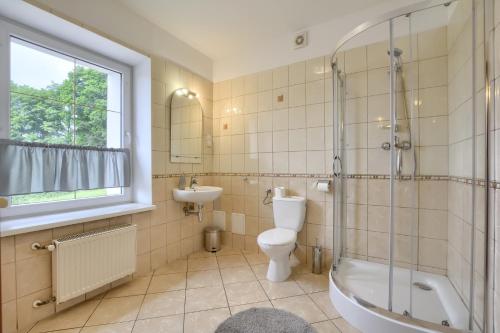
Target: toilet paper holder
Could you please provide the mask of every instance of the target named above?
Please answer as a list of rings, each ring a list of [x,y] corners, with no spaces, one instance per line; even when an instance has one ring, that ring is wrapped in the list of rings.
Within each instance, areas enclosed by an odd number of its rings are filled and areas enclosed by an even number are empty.
[[[332,184],[331,180],[325,179],[321,180],[318,180],[313,183],[313,188],[317,189],[318,191],[325,192],[329,192],[331,189],[331,184]]]

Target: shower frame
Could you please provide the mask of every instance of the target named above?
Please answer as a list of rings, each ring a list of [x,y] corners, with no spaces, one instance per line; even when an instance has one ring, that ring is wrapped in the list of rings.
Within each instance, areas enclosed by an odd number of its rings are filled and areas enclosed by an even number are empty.
[[[394,20],[403,16],[409,16],[413,13],[463,0],[428,0],[392,11],[359,25],[340,39],[331,58],[333,103],[332,104],[335,121],[332,138],[334,147],[333,162],[333,172],[335,192],[334,198],[333,247],[333,259],[330,274],[331,278],[341,292],[354,303],[388,319],[397,321],[403,325],[417,326],[423,329],[431,329],[438,332],[471,332],[475,324],[474,317],[474,307],[475,285],[474,280],[475,254],[475,232],[472,233],[470,252],[471,264],[469,294],[469,301],[466,305],[469,311],[468,330],[452,328],[401,314],[392,312],[394,255],[394,219],[395,141],[395,126],[397,122],[396,111],[396,72],[394,68]],[[370,303],[356,295],[337,280],[334,274],[340,261],[344,254],[345,234],[344,190],[345,184],[343,147],[345,142],[344,113],[336,111],[339,107],[344,111],[345,103],[345,74],[340,71],[336,62],[336,55],[345,44],[370,28],[383,23],[389,23],[389,52],[390,62],[389,71],[390,122],[390,203],[389,286],[388,304],[386,309]],[[486,9],[489,0],[483,0],[484,34],[484,60],[485,93],[486,131],[489,131],[489,119],[493,101],[492,99],[494,87],[490,82],[494,68],[494,47],[490,46],[495,43],[486,33],[494,20],[487,18]],[[478,180],[476,168],[476,115],[477,111],[475,78],[477,73],[476,58],[476,14],[476,0],[471,0],[472,18],[472,131],[472,155],[474,160],[472,164],[472,202],[476,200],[475,185]],[[488,264],[490,260],[489,246],[491,241],[489,226],[489,206],[488,190],[486,190],[485,207],[486,214],[485,231],[485,263],[484,286],[485,290],[491,290],[493,281]],[[482,328],[484,332],[492,332],[492,300],[485,291]],[[485,177],[487,185],[490,178],[489,171],[489,136],[486,134],[485,143],[487,158],[485,165]],[[476,221],[475,204],[472,204],[471,220],[472,230],[475,230]],[[414,272],[413,254],[410,273]],[[413,303],[410,291],[410,310]],[[412,241],[412,254],[415,249]],[[410,90],[413,96],[414,86]],[[409,105],[413,109],[413,102]],[[413,141],[411,150],[415,146]],[[415,177],[414,171],[411,178]]]

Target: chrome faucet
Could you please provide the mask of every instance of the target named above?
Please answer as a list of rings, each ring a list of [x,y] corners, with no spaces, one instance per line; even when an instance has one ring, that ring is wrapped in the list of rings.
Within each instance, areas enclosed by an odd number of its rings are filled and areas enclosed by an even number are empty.
[[[192,176],[190,182],[190,188],[192,188],[196,185],[198,185],[198,181],[196,177],[194,176]]]

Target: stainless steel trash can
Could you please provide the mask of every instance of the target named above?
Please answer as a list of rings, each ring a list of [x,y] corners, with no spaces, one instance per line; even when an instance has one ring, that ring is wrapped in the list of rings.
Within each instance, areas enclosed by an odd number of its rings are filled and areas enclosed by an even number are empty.
[[[221,248],[221,229],[217,227],[213,226],[210,226],[205,228],[204,233],[205,231],[205,247],[206,251],[211,252],[216,252],[220,250]]]

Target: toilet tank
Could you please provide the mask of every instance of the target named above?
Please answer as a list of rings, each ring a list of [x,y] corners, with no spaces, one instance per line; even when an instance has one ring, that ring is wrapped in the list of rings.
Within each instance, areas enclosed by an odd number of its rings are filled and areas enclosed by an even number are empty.
[[[306,202],[305,198],[296,196],[289,196],[285,197],[273,197],[273,207],[274,223],[276,227],[295,230],[297,233],[301,230],[303,226],[305,218],[306,206]]]

